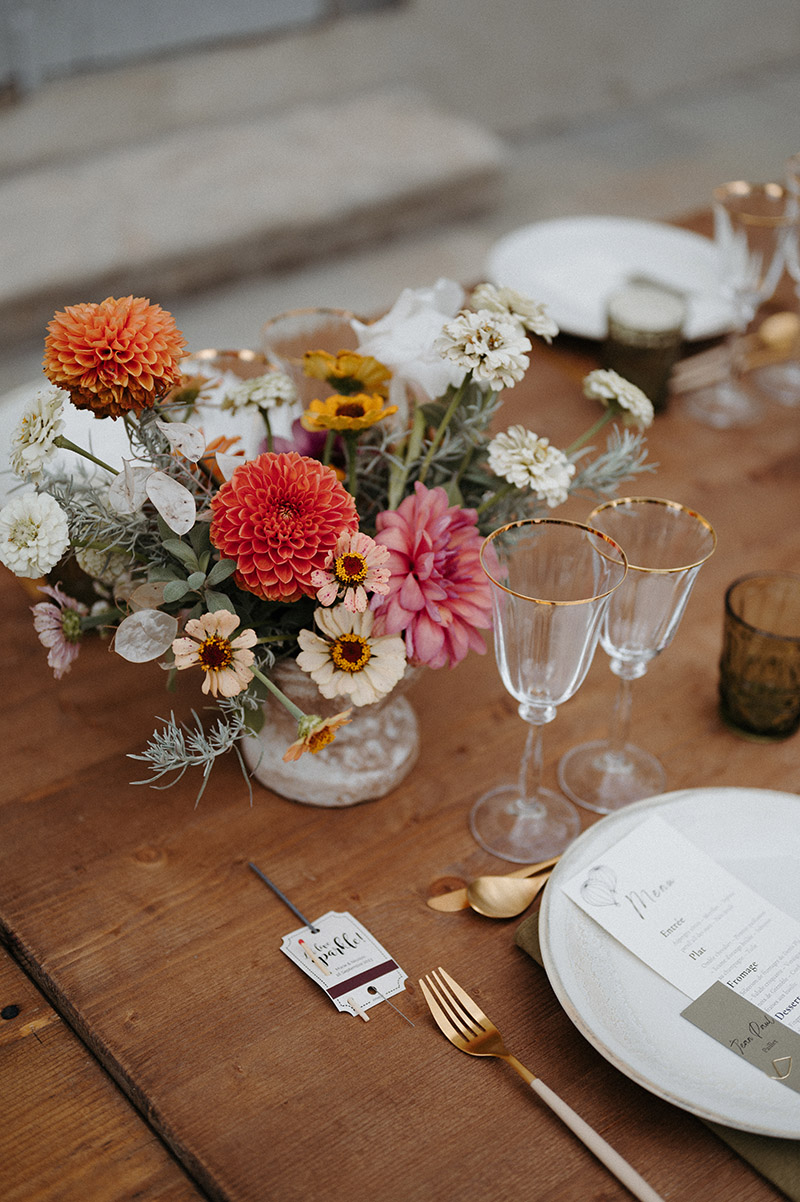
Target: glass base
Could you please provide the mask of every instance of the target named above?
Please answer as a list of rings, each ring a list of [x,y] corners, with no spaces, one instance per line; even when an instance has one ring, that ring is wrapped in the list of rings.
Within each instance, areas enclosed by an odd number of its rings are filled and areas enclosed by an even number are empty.
[[[699,422],[714,428],[721,429],[752,425],[761,419],[763,408],[761,403],[743,389],[731,383],[722,382],[714,386],[701,389],[686,394],[682,400],[682,409],[686,415]]]
[[[470,828],[474,837],[481,846],[495,856],[516,863],[529,864],[561,854],[580,831],[580,818],[573,805],[558,793],[542,789],[538,794],[539,804],[521,803],[518,786],[509,784],[495,788],[483,796],[475,803],[470,816]]]
[[[607,740],[598,740],[577,746],[564,755],[558,765],[559,784],[568,797],[584,808],[603,814],[611,813],[632,803],[664,792],[665,773],[660,761],[649,753],[631,744],[625,744],[624,753],[613,753]]]
[[[788,361],[784,363],[770,365],[753,370],[750,374],[750,378],[760,392],[788,407],[800,406],[800,362]]]

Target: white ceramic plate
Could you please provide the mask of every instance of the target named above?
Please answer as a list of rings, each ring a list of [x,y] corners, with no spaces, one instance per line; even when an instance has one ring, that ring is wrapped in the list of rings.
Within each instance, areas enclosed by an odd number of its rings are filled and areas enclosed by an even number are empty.
[[[641,276],[687,294],[686,338],[692,341],[724,333],[731,325],[731,310],[719,291],[716,250],[713,241],[695,233],[659,223],[634,219],[586,216],[537,222],[505,236],[491,248],[487,263],[487,278],[497,285],[509,286],[548,306],[548,311],[563,332],[600,340],[606,332],[606,302],[611,293],[631,278]]]
[[[577,1028],[610,1062],[649,1091],[694,1114],[747,1132],[800,1139],[800,1094],[771,1079],[680,1016],[690,1000],[611,937],[563,893],[560,886],[655,811],[709,855],[791,917],[800,921],[800,795],[746,788],[702,788],[664,794],[630,806],[599,821],[573,843],[557,865],[545,891],[540,912],[540,938],[544,966],[559,1001]]]

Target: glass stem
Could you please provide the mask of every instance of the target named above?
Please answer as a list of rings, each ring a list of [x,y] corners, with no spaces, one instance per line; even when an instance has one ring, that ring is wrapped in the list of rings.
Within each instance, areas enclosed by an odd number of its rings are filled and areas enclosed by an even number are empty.
[[[519,780],[518,785],[520,809],[530,815],[534,812],[538,813],[543,809],[540,797],[543,778],[543,748],[542,725],[530,723],[519,771]]]
[[[626,745],[629,737],[631,717],[632,695],[632,679],[621,676],[611,717],[611,722],[608,742],[609,750],[612,755],[624,758]]]

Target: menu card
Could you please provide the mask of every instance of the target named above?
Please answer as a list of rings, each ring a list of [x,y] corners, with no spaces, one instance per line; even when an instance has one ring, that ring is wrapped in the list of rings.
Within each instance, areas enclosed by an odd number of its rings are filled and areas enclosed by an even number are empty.
[[[772,1075],[788,1084],[785,1059],[794,1055],[799,1066],[792,1085],[800,1089],[800,1034],[800,1005],[800,925],[726,870],[660,817],[648,818],[563,886],[564,892],[597,923],[656,972],[691,998],[705,1001],[684,1011],[686,1017],[741,1055],[751,1058],[757,1045],[762,1046],[768,1069],[779,1052],[781,1063]],[[750,1007],[739,1006],[734,995],[746,1000]]]

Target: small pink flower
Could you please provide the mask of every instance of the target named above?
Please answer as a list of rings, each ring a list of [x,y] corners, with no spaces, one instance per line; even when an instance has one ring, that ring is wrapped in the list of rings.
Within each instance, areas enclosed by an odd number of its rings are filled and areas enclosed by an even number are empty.
[[[317,592],[317,599],[321,605],[331,606],[339,597],[350,612],[364,612],[367,607],[367,591],[386,595],[389,591],[390,569],[383,566],[389,558],[390,552],[367,535],[357,531],[342,534],[328,557],[324,568],[313,571],[310,579]]]
[[[43,585],[38,589],[53,598],[56,603],[41,602],[31,607],[34,618],[34,626],[42,645],[49,649],[47,663],[53,670],[55,679],[60,679],[68,672],[79,653],[82,636],[81,617],[88,612],[86,606],[65,594],[58,586]]]
[[[430,489],[417,481],[414,495],[407,496],[397,509],[378,514],[376,541],[389,549],[390,582],[387,598],[372,603],[376,613],[376,632],[392,634],[404,632],[408,661],[436,668],[458,664],[470,648],[482,654],[486,648],[478,630],[491,628],[491,588],[478,558],[483,539],[476,526],[476,510],[448,506],[447,495],[442,487]]]

